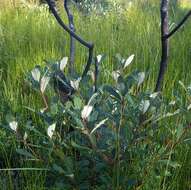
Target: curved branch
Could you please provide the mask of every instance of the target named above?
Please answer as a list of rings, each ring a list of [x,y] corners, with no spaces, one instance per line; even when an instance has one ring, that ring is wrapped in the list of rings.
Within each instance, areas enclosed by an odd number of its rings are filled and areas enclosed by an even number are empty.
[[[67,32],[80,43],[89,49],[89,55],[87,63],[82,75],[82,80],[85,77],[90,67],[92,61],[93,55],[94,44],[93,43],[89,43],[84,40],[78,35],[73,31],[63,22],[61,18],[58,14],[56,10],[52,5],[50,1],[51,0],[46,0],[46,1],[49,6],[49,8],[57,21],[62,28]]]
[[[89,55],[87,63],[82,75],[82,79],[86,76],[90,68],[92,61],[93,57],[93,53],[94,45],[90,48],[89,49]]]
[[[50,9],[57,21],[61,27],[73,37],[83,45],[88,48],[92,48],[93,44],[91,43],[89,43],[84,40],[78,35],[69,28],[68,27],[62,20],[55,9],[52,5],[50,1],[51,0],[46,0],[47,4],[48,4]]]
[[[74,69],[74,65],[75,53],[75,40],[70,34],[70,56],[69,73],[73,73]],[[68,7],[68,0],[64,0],[64,7],[67,14],[69,24],[69,28],[74,32],[75,32],[74,22],[73,20],[73,16]]]
[[[184,17],[176,27],[168,34],[163,37],[165,38],[169,38],[177,32],[187,20],[191,15],[191,9]]]
[[[56,9],[56,4],[55,0],[50,0],[50,2],[55,9]]]

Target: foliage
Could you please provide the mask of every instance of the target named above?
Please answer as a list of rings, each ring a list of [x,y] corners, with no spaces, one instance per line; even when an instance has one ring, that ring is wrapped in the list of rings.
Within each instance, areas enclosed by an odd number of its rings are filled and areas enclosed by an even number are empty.
[[[51,186],[59,186],[59,178],[62,184],[65,179],[68,184],[76,187],[80,185],[80,174],[89,171],[91,176],[92,163],[84,163],[83,172],[79,171],[78,157],[80,151],[71,142],[67,134],[69,130],[73,140],[81,146],[81,140],[73,138],[73,132],[68,129],[71,125],[68,120],[66,125],[60,125],[54,117],[60,115],[62,121],[68,115],[61,112],[66,109],[52,88],[53,82],[51,76],[44,95],[49,97],[49,110],[42,114],[43,108],[42,94],[39,90],[39,83],[36,83],[36,90],[31,90],[26,83],[24,77],[25,73],[32,69],[35,64],[40,64],[40,79],[47,71],[53,73],[41,63],[45,58],[50,59],[60,58],[69,54],[68,37],[57,25],[45,6],[26,6],[22,7],[2,9],[0,13],[0,76],[1,80],[0,89],[0,121],[1,125],[0,136],[0,145],[1,157],[0,166],[6,171],[1,171],[0,178],[0,185],[6,189],[44,189]],[[87,153],[80,153],[80,160],[90,157],[90,161],[98,158],[98,163],[104,163],[105,170],[98,170],[103,171],[110,185],[116,190],[117,178],[122,180],[121,184],[123,190],[128,188],[126,181],[139,189],[190,189],[190,134],[187,126],[190,126],[190,112],[184,102],[190,102],[189,88],[184,87],[180,89],[177,81],[182,79],[185,84],[189,84],[191,78],[189,73],[190,67],[190,43],[189,39],[190,29],[188,22],[186,27],[172,40],[170,62],[163,91],[166,99],[159,94],[157,98],[163,105],[160,113],[171,117],[162,119],[156,124],[155,136],[149,133],[150,121],[141,135],[145,134],[144,141],[138,140],[129,148],[124,150],[123,140],[120,147],[120,161],[111,166],[94,150],[92,156]],[[93,11],[88,17],[77,13],[74,9],[75,22],[77,27],[77,33],[81,34],[86,39],[90,39],[96,43],[96,52],[105,52],[107,56],[102,67],[99,83],[108,83],[115,89],[119,87],[112,78],[111,74],[114,67],[113,77],[118,75],[117,62],[113,54],[117,52],[126,57],[134,51],[135,57],[134,64],[124,70],[122,74],[123,78],[129,73],[140,73],[134,69],[146,70],[145,81],[138,87],[135,83],[129,93],[137,103],[141,102],[135,98],[142,92],[146,93],[146,100],[150,100],[150,93],[147,89],[153,89],[156,78],[156,72],[158,67],[160,50],[159,37],[160,26],[158,5],[159,1],[149,0],[132,6],[127,10],[120,6],[121,13],[118,10],[118,6],[105,14],[100,16]],[[64,158],[70,157],[74,166],[75,181],[77,178],[77,185],[70,181],[66,175],[53,170],[53,162],[64,168],[64,172],[68,171],[66,162],[56,154],[57,144]],[[81,122],[81,113],[94,91],[92,84],[88,84],[83,93],[84,82],[80,82],[80,93],[76,92],[73,98],[78,97],[82,102],[77,114]],[[76,53],[76,69],[80,72],[87,56],[85,49],[77,44]],[[100,99],[104,102],[99,107],[104,108],[105,99],[109,96],[108,92],[99,84]],[[174,25],[183,16],[180,8],[176,14],[171,14],[170,25]],[[106,148],[97,147],[102,150],[106,150],[107,156],[116,155],[114,151],[108,150],[108,146],[106,141]],[[104,117],[103,122],[111,129],[112,120]],[[144,121],[150,118],[150,108],[140,120]],[[91,150],[87,135],[83,135],[83,141]],[[134,134],[140,135],[142,128],[137,126]],[[93,134],[97,135],[97,131],[102,133],[104,127],[99,127]],[[67,79],[74,81],[79,78],[67,75]],[[66,136],[67,146],[61,147],[60,142],[64,142]],[[94,189],[108,189],[98,184]],[[120,163],[120,176],[117,172],[117,163]],[[180,108],[181,112],[177,115],[171,116],[175,112]],[[124,133],[130,140],[136,138]],[[59,134],[63,135],[58,144],[57,142]],[[169,106],[166,98],[173,100]],[[74,127],[75,134],[82,136]],[[71,104],[70,110],[77,112]],[[184,136],[177,140],[184,130]],[[134,128],[134,123],[130,127],[131,132]],[[18,171],[12,171],[12,168],[18,168]],[[94,107],[89,117],[95,112]],[[19,188],[13,186],[18,182]],[[152,6],[146,3],[153,1]],[[131,122],[132,118],[128,118],[127,122]],[[46,119],[53,119],[47,123]],[[113,142],[117,145],[117,138]],[[103,120],[99,117],[98,123]],[[162,152],[161,157],[156,156]],[[69,120],[74,118],[69,115]],[[48,135],[53,134],[51,139]],[[147,101],[145,108],[149,105]],[[125,124],[123,128],[128,129]],[[158,158],[162,160],[157,163]],[[44,172],[43,168],[49,170]],[[66,21],[66,16],[62,15]],[[42,170],[34,171],[38,168]]]
[[[178,101],[168,103],[163,99],[159,93],[152,93],[148,91],[143,92],[140,90],[144,80],[148,77],[147,73],[136,71],[129,74],[128,69],[135,55],[130,56],[127,60],[118,55],[116,55],[117,66],[112,73],[113,80],[113,84],[104,84],[100,83],[97,91],[95,92],[94,84],[95,80],[94,72],[92,68],[87,77],[82,81],[78,75],[65,77],[59,79],[63,85],[70,85],[75,91],[67,102],[62,102],[63,94],[58,93],[55,84],[55,77],[62,71],[64,77],[63,71],[66,67],[67,57],[57,62],[51,62],[47,61],[45,67],[36,66],[29,74],[27,78],[33,89],[39,93],[43,101],[45,96],[49,101],[48,108],[37,110],[31,108],[27,108],[36,114],[41,121],[41,125],[32,120],[28,120],[21,130],[17,120],[11,117],[7,118],[9,124],[10,130],[14,132],[20,145],[16,149],[17,153],[21,155],[22,159],[32,159],[41,162],[43,167],[49,171],[46,183],[47,186],[62,189],[131,189],[134,187],[152,187],[155,189],[159,188],[166,178],[172,175],[174,169],[181,166],[173,157],[176,146],[180,144],[185,138],[185,133],[189,128],[182,125],[177,126],[177,129],[166,128],[165,121],[169,121],[171,117],[174,119],[180,114],[187,113],[186,109],[182,105],[178,105]],[[103,66],[103,56],[99,55],[96,58],[99,64],[99,71]],[[151,178],[155,179],[157,183],[153,184]],[[180,82],[185,89],[187,88]]]

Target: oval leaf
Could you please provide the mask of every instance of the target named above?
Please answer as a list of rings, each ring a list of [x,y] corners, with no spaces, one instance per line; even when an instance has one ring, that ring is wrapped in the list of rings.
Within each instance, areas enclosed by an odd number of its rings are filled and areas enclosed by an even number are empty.
[[[38,82],[40,81],[40,72],[38,68],[34,68],[31,72],[33,79]]]
[[[150,101],[148,100],[142,100],[140,106],[140,112],[141,110],[144,115],[148,110],[150,106]]]
[[[119,70],[115,71],[113,71],[112,74],[113,79],[117,82],[119,77],[120,77],[121,74]]]
[[[24,141],[26,141],[28,137],[28,135],[25,131],[23,138]]]
[[[107,118],[103,120],[97,124],[91,132],[92,135],[99,127],[100,127],[109,119]]]
[[[138,86],[140,86],[144,81],[145,77],[145,73],[144,72],[140,72],[139,74],[138,72]]]
[[[40,87],[41,92],[44,93],[48,84],[50,80],[50,77],[44,75],[41,80]]]
[[[104,90],[105,90],[109,93],[111,93],[109,94],[119,100],[121,100],[121,97],[117,90],[117,89],[114,88],[110,86],[106,85],[105,87],[104,85]]]
[[[88,102],[88,105],[94,106],[94,105],[96,102],[96,98],[98,97],[99,93],[97,92],[98,93],[94,93],[91,97]]]
[[[16,132],[17,131],[18,123],[19,122],[13,121],[9,123],[10,128],[14,131]]]
[[[149,97],[153,99],[155,99],[159,94],[159,92],[157,92],[150,94],[150,96]]]
[[[55,123],[51,125],[50,125],[47,130],[47,133],[50,138],[52,138],[53,135],[56,127],[56,123]]]
[[[87,119],[91,113],[93,109],[93,106],[87,105],[85,106],[84,107],[81,113],[82,120],[83,119]]]
[[[98,55],[97,58],[97,62],[100,63],[102,58],[102,55]]]
[[[65,57],[61,60],[60,65],[60,70],[63,71],[66,66],[68,61],[68,57]]]
[[[70,85],[76,90],[80,89],[79,88],[79,86],[81,79],[81,77],[80,77],[76,80],[72,80],[70,81]]]
[[[132,55],[126,60],[124,65],[124,69],[128,66],[130,65],[133,60],[135,55],[134,54]]]

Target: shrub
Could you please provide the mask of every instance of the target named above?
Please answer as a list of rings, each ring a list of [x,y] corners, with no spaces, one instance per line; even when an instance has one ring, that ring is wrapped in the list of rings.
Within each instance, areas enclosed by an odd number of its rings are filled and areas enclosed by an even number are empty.
[[[45,67],[36,66],[29,74],[27,78],[32,88],[38,92],[46,107],[39,111],[32,108],[27,108],[33,111],[39,121],[37,124],[34,120],[29,120],[23,129],[19,128],[19,123],[12,118],[8,118],[10,128],[16,135],[20,143],[16,150],[23,159],[32,159],[40,162],[48,171],[46,186],[61,189],[132,189],[132,187],[141,187],[157,189],[173,171],[175,169],[180,166],[176,161],[174,155],[176,146],[184,140],[186,132],[188,128],[181,124],[175,129],[170,127],[170,120],[175,118],[181,113],[187,113],[189,107],[183,107],[177,97],[177,102],[167,102],[160,93],[154,93],[142,90],[142,84],[149,74],[143,72],[135,71],[129,74],[128,67],[133,60],[134,54],[127,59],[123,59],[120,55],[116,55],[117,66],[111,74],[113,81],[111,84],[100,84],[97,73],[92,68],[84,79],[81,79],[78,74],[72,76],[68,76],[63,72],[67,63],[67,58],[63,58],[61,61],[54,63],[47,61]],[[103,63],[104,57],[100,55],[95,58],[94,62],[98,64],[98,70],[101,71]]]

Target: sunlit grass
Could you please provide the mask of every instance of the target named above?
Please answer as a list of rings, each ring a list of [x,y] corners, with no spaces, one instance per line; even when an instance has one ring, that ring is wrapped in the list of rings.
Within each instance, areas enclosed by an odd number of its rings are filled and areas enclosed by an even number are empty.
[[[180,3],[179,4],[181,8],[191,8],[191,1],[189,0],[182,0],[178,2]]]

